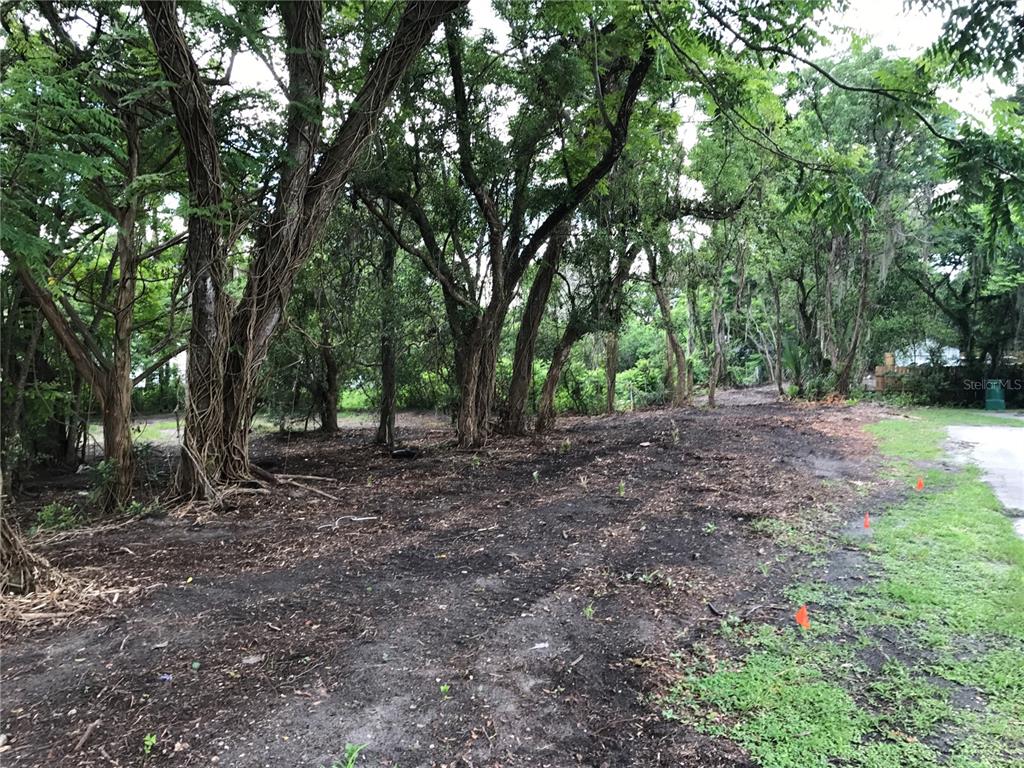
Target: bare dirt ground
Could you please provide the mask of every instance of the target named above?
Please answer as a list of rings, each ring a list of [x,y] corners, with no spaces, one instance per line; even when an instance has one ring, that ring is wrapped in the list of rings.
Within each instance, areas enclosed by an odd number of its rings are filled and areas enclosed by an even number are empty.
[[[267,494],[236,497],[237,508],[216,513],[195,511],[59,539],[44,547],[44,554],[69,573],[140,590],[98,614],[6,638],[1,730],[11,741],[0,761],[11,766],[330,766],[350,743],[367,745],[360,766],[749,766],[735,747],[662,720],[655,703],[677,650],[700,640],[725,614],[789,617],[794,609],[779,598],[780,589],[804,564],[765,531],[765,519],[836,527],[853,495],[846,480],[871,477],[876,467],[873,450],[860,425],[879,416],[876,408],[757,403],[731,406],[725,395],[718,410],[682,409],[564,420],[544,438],[499,439],[478,454],[456,451],[442,426],[427,420],[404,428],[403,438],[421,449],[414,460],[396,460],[369,446],[370,430],[350,428],[335,436],[262,437],[254,448],[256,462],[274,473],[328,478],[277,486]],[[143,747],[147,733],[158,737],[147,757]]]

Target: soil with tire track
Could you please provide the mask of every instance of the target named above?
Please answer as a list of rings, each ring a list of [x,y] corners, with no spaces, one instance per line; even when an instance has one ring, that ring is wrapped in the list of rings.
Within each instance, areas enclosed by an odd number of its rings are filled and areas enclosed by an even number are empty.
[[[852,495],[846,480],[871,477],[876,459],[860,425],[879,416],[875,408],[758,403],[563,420],[543,438],[500,438],[478,453],[456,451],[446,431],[421,424],[404,433],[420,450],[414,459],[396,460],[368,445],[372,432],[359,428],[331,436],[263,437],[255,445],[256,462],[279,475],[306,476],[259,493],[237,495],[228,511],[194,509],[52,543],[43,553],[69,573],[143,588],[136,596],[82,622],[9,638],[5,645],[2,725],[11,743],[0,760],[11,766],[330,766],[350,744],[366,744],[360,766],[741,766],[749,763],[736,748],[661,719],[656,702],[676,650],[698,641],[725,615],[785,615],[792,607],[778,604],[779,589],[803,563],[766,532],[765,519],[828,527]],[[142,747],[147,733],[158,737],[148,756]]]

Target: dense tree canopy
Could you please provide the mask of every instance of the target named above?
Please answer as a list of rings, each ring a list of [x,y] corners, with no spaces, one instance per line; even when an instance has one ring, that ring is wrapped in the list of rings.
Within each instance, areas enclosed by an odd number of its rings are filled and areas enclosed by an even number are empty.
[[[262,416],[288,430],[296,418],[330,433],[342,406],[379,412],[378,442],[395,448],[395,410],[429,408],[450,412],[458,445],[477,448],[497,435],[546,429],[560,411],[595,412],[659,404],[684,405],[722,385],[770,384],[788,396],[851,395],[886,354],[916,346],[955,347],[964,367],[990,374],[1019,362],[1024,339],[1024,91],[984,105],[983,116],[960,114],[938,95],[976,76],[1019,82],[1022,16],[1014,2],[918,4],[947,14],[944,38],[915,58],[902,57],[855,36],[842,51],[826,38],[829,0],[648,2],[493,2],[493,29],[479,27],[481,8],[455,0],[393,2],[175,3],[24,2],[2,3],[4,46],[0,118],[3,195],[3,467],[8,489],[33,464],[77,462],[92,454],[90,420],[102,423],[103,508],[125,508],[135,487],[132,415],[176,411],[184,425],[173,495],[212,501],[271,476],[250,461],[249,435]]]

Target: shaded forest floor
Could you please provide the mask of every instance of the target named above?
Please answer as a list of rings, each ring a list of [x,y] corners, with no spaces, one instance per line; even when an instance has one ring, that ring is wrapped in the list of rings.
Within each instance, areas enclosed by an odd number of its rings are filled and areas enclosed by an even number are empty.
[[[895,495],[864,426],[882,415],[879,408],[770,403],[730,405],[715,410],[681,409],[564,420],[544,438],[499,439],[480,453],[455,451],[446,432],[424,420],[403,435],[421,450],[414,460],[395,460],[367,445],[372,432],[354,428],[333,436],[262,436],[253,449],[257,463],[275,473],[329,478],[273,487],[269,494],[237,497],[237,508],[217,513],[192,511],[52,540],[43,553],[70,574],[138,590],[95,615],[6,639],[2,731],[11,741],[2,762],[9,765],[68,766],[120,765],[331,766],[350,744],[366,745],[359,766],[754,765],[736,745],[664,714],[661,705],[694,647],[715,647],[723,625],[756,621],[789,625],[796,606],[786,588],[814,569],[831,569],[832,579],[865,578],[844,567],[843,531],[870,506]]]

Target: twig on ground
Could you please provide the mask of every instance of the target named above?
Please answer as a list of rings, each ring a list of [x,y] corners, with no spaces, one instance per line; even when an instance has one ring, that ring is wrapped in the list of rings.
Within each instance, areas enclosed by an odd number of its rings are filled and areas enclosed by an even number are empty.
[[[713,603],[709,602],[708,601],[707,606],[713,614],[719,617],[726,617],[727,613],[723,612],[716,607]]]
[[[750,608],[743,614],[742,619],[746,620],[759,610],[770,609],[780,609],[784,607],[776,604],[759,604]]]
[[[336,502],[343,502],[340,498],[326,492],[304,484],[291,480],[281,480],[282,483],[319,495]]]
[[[80,751],[84,746],[93,733],[96,728],[101,724],[101,720],[97,719],[90,723],[83,734],[75,745],[74,751]]]
[[[327,529],[336,529],[339,527],[341,520],[348,520],[354,522],[361,522],[381,519],[379,516],[367,516],[363,517],[353,516],[343,516],[338,518],[332,523],[318,526],[318,530]]]

